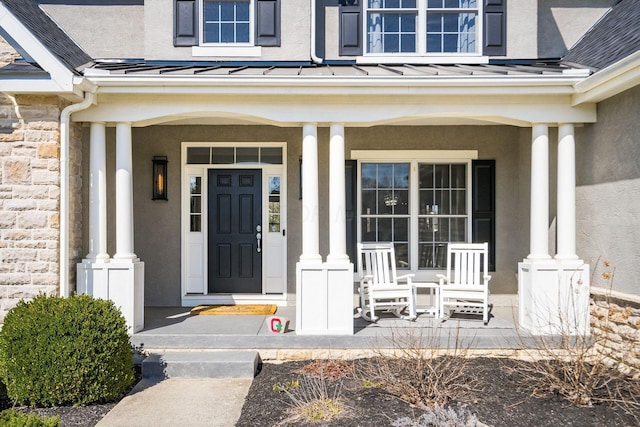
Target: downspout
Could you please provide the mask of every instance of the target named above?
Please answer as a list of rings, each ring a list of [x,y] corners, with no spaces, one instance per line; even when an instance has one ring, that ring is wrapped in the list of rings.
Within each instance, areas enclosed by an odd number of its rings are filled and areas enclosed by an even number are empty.
[[[312,62],[318,64],[322,64],[324,60],[316,55],[316,0],[311,0],[311,41],[310,54]]]
[[[69,126],[71,114],[78,111],[86,109],[93,103],[94,97],[94,92],[85,92],[85,99],[79,103],[69,105],[62,110],[60,118],[61,149],[60,158],[60,265],[60,293],[62,297],[67,297],[70,295],[69,272],[69,169],[68,165],[69,159],[69,143],[70,137]]]

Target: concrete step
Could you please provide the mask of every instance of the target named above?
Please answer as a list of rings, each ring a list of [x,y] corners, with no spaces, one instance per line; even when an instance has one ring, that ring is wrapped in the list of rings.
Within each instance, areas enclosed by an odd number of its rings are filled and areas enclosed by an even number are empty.
[[[159,354],[151,354],[142,363],[142,377],[146,379],[187,378],[253,378],[257,371],[260,360],[258,352],[254,351],[234,351],[196,352],[170,352]]]

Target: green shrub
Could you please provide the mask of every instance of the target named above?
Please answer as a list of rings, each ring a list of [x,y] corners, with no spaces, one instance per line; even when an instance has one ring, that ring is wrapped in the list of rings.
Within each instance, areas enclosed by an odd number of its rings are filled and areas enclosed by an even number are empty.
[[[47,417],[41,418],[33,414],[27,414],[10,409],[0,412],[0,425],[4,427],[60,427],[60,420],[58,416],[54,417]]]
[[[125,320],[112,302],[93,298],[85,295],[66,298],[51,296],[39,296],[29,302],[21,302],[6,315],[3,328],[0,332],[0,377],[6,385],[9,398],[21,404],[48,406],[102,402],[110,401],[124,394],[134,381],[133,363]]]

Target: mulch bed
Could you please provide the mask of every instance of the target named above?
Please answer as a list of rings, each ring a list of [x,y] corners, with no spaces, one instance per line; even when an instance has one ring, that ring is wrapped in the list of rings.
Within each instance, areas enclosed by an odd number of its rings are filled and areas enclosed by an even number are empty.
[[[421,427],[427,424],[416,424],[424,410],[388,393],[382,388],[364,384],[362,378],[356,379],[350,370],[336,369],[324,371],[331,388],[340,381],[340,395],[347,409],[330,421],[291,420],[291,399],[282,391],[287,385],[304,378],[303,372],[308,374],[315,372],[322,362],[314,361],[299,361],[279,364],[265,363],[254,380],[247,396],[237,427],[302,426],[330,426],[351,427],[384,426]],[[450,407],[457,408],[463,407],[475,415],[481,424],[497,427],[528,426],[607,426],[640,426],[638,419],[615,406],[597,405],[590,407],[579,407],[557,396],[537,398],[505,368],[513,367],[512,361],[494,358],[470,359],[469,368],[476,379],[474,390],[457,402],[450,402]],[[42,416],[60,416],[62,427],[93,427],[116,403],[74,407],[34,408],[16,408],[21,411],[36,413]],[[0,411],[12,405],[4,399],[0,404]],[[368,363],[367,359],[352,363]],[[407,417],[412,423],[407,424]],[[404,424],[399,422],[404,418]]]
[[[469,366],[477,380],[474,390],[457,402],[449,402],[453,408],[465,407],[476,416],[479,422],[495,427],[504,426],[638,426],[638,420],[617,406],[595,405],[591,407],[579,407],[557,396],[542,398],[533,397],[523,384],[519,384],[506,367],[513,363],[509,360],[492,358],[471,359]],[[423,410],[389,394],[383,388],[366,386],[352,375],[345,376],[336,381],[343,381],[340,394],[348,410],[330,421],[291,420],[292,401],[281,388],[294,381],[299,381],[303,376],[300,370],[309,365],[308,361],[277,364],[265,363],[253,382],[243,408],[237,427],[269,426],[373,426],[396,425],[409,426],[426,424],[405,424],[398,424],[401,418],[408,417],[413,423],[417,422]],[[354,363],[368,363],[362,360]]]

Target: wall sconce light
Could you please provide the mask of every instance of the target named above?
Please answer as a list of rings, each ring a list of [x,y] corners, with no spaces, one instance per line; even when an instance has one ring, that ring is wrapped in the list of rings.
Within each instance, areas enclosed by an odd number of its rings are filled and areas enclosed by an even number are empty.
[[[167,170],[168,166],[168,161],[166,156],[154,156],[152,161],[153,163],[153,195],[152,200],[168,200],[167,191],[167,178],[168,174]]]

